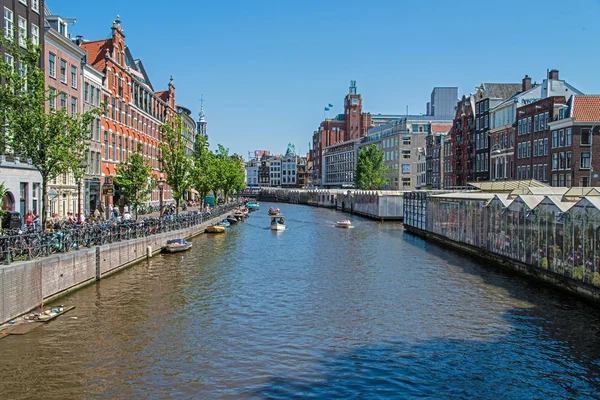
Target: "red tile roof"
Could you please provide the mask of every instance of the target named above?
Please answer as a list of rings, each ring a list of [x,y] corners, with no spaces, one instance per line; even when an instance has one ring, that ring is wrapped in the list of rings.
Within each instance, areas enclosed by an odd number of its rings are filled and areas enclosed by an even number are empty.
[[[160,92],[155,92],[155,95],[161,99],[162,100],[168,103],[169,96],[169,92],[167,91],[158,91]]]
[[[112,39],[106,39],[102,40],[87,42],[83,42],[80,47],[88,52],[88,63],[92,64],[95,68],[101,71],[105,70],[106,63],[105,58],[106,49],[110,49],[112,46]]]
[[[434,133],[445,133],[449,132],[452,127],[452,123],[447,123],[443,124],[441,123],[435,124],[437,123],[432,123],[431,126],[431,132]]]
[[[579,96],[574,96],[573,113],[573,117],[575,117],[576,122],[600,122],[600,95],[583,95]]]

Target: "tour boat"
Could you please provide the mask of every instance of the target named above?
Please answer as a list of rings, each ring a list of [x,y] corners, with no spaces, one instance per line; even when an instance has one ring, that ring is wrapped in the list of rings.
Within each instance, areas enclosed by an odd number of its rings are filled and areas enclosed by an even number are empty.
[[[268,211],[268,215],[274,216],[275,215],[279,215],[280,212],[278,208],[276,209],[270,208]]]
[[[226,228],[224,227],[226,226],[215,225],[211,225],[206,228],[206,232],[209,233],[224,233]]]
[[[245,214],[241,211],[236,211],[232,214],[238,221],[242,221],[245,217]]]
[[[285,221],[283,216],[281,215],[274,215],[276,216],[271,216],[271,220],[270,229],[276,231],[284,231],[285,229]]]
[[[182,238],[177,238],[179,239],[174,239],[168,240],[165,247],[164,246],[164,251],[170,253],[180,252],[188,250],[192,247],[192,244],[188,242],[184,239]]]
[[[336,227],[343,228],[351,228],[352,226],[352,224],[350,220],[344,220],[336,222]]]

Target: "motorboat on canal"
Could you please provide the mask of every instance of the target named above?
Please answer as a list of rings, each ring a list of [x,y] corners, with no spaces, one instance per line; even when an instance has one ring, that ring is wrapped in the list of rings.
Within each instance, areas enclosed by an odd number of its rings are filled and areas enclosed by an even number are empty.
[[[226,220],[231,224],[236,224],[238,223],[238,219],[235,216],[231,215],[229,216],[228,216]]]
[[[280,212],[279,208],[275,209],[274,209],[271,207],[268,211],[268,215],[272,216],[277,215],[281,214],[280,213]]]
[[[172,239],[168,240],[165,247],[163,248],[165,252],[169,253],[173,253],[186,251],[190,249],[192,247],[192,243],[187,242],[185,239],[181,238],[176,238],[178,239]]]
[[[211,225],[206,228],[206,232],[209,233],[224,233],[226,229],[225,226],[215,225]]]
[[[285,220],[284,216],[279,214],[280,215],[275,215],[271,217],[270,229],[274,231],[283,231],[286,229],[285,224]]]
[[[225,219],[225,220],[222,221],[217,224],[217,225],[222,226],[226,228],[230,227],[230,222]]]
[[[246,202],[246,207],[247,207],[249,211],[257,211],[260,207],[259,203],[257,202],[248,202],[247,204]]]
[[[352,224],[350,220],[342,220],[335,223],[336,227],[341,228],[352,228]]]

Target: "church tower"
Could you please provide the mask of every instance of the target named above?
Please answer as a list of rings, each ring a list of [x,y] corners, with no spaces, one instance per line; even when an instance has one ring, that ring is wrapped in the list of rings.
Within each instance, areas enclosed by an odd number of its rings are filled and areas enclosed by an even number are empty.
[[[207,124],[204,111],[203,106],[204,101],[202,95],[201,97],[201,106],[199,114],[199,119],[197,125],[197,133],[198,135],[202,135],[206,140],[208,142],[207,128]]]
[[[350,81],[349,93],[346,97],[344,106],[346,126],[346,136],[345,140],[355,139],[361,137],[362,128],[361,124],[362,120],[362,99],[360,94],[357,94],[357,90],[356,81]]]

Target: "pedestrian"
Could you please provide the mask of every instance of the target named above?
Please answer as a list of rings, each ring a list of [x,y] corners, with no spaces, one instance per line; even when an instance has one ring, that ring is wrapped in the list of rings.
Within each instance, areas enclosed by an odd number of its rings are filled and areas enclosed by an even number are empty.
[[[34,223],[34,220],[35,216],[32,211],[33,210],[28,210],[27,214],[25,216],[25,223],[27,227],[32,227]]]
[[[98,220],[100,216],[100,211],[97,209],[96,208],[93,214],[94,220]]]

